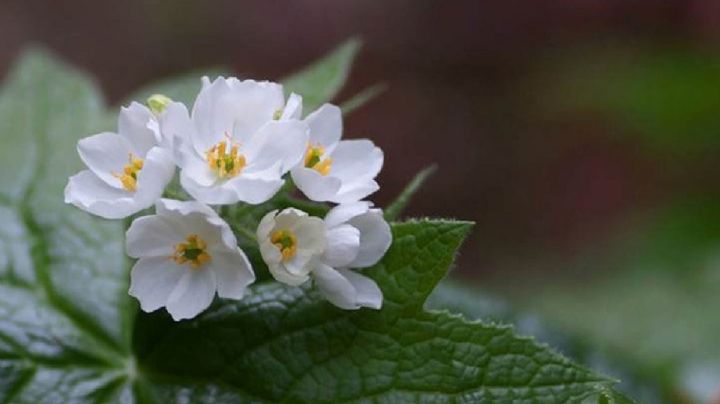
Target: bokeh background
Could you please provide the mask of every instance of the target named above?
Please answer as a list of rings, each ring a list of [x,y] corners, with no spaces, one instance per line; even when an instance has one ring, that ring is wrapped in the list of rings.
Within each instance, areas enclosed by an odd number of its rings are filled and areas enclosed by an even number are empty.
[[[30,44],[44,46],[96,76],[110,103],[117,104],[135,89],[161,78],[207,67],[227,66],[241,76],[274,79],[290,74],[354,35],[364,43],[340,100],[379,82],[385,85],[384,93],[346,118],[346,137],[371,137],[385,150],[387,160],[380,178],[383,189],[373,198],[381,205],[388,203],[417,171],[434,162],[439,168],[415,199],[407,215],[454,217],[477,221],[474,234],[464,247],[453,277],[478,287],[487,298],[523,315],[514,315],[523,331],[537,320],[576,342],[572,351],[589,346],[583,360],[601,363],[637,382],[634,393],[651,401],[708,402],[720,399],[720,174],[720,4],[717,0],[448,1],[436,0],[349,1],[59,1],[0,1],[0,74],[4,75],[19,52]]]

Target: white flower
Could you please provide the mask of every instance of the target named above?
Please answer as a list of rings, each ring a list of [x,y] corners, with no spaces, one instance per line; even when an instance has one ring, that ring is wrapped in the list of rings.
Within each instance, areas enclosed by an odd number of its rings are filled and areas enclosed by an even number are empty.
[[[309,216],[305,212],[295,209],[289,208],[279,212],[275,210],[265,215],[257,227],[257,238],[261,254],[275,280],[291,285],[296,286],[308,281],[310,273],[325,250],[326,241],[325,226],[321,219]]]
[[[370,202],[355,202],[334,207],[327,215],[324,221],[309,216],[304,212],[293,209],[286,209],[279,213],[272,211],[263,218],[257,230],[257,236],[262,256],[276,280],[294,286],[300,285],[312,277],[320,292],[332,303],[340,308],[352,310],[364,307],[379,309],[382,305],[382,292],[373,280],[350,269],[372,266],[380,260],[391,244],[391,232],[379,209],[371,209]]]
[[[118,134],[107,132],[94,135],[80,140],[77,147],[80,157],[89,168],[71,177],[65,189],[65,201],[91,213],[109,219],[124,218],[150,206],[160,197],[174,173],[174,165],[170,152],[159,146],[162,140],[147,124],[156,118],[147,107],[133,102],[130,106],[121,110],[118,122]]]
[[[343,309],[356,309],[363,307],[378,309],[382,306],[382,292],[373,280],[348,268],[364,268],[374,265],[384,256],[392,242],[391,230],[380,209],[372,209],[372,203],[362,201],[340,205],[330,210],[324,220],[328,243],[324,254],[312,274],[316,285],[320,291],[330,302]]]
[[[298,97],[291,97],[286,109],[281,85],[269,82],[241,81],[234,78],[225,79],[221,77],[212,82],[203,77],[203,87],[197,97],[190,117],[175,118],[187,122],[184,126],[189,129],[185,140],[176,140],[181,170],[181,184],[189,194],[199,201],[210,204],[231,204],[240,201],[255,204],[265,202],[274,195],[283,184],[282,176],[301,160],[308,140],[308,126],[301,121],[292,118],[299,115]]]
[[[304,119],[310,129],[310,135],[304,158],[291,172],[293,180],[298,188],[310,199],[317,201],[328,201],[336,203],[354,202],[366,197],[379,189],[375,179],[383,165],[383,153],[372,141],[365,139],[341,141],[342,133],[342,112],[337,106],[325,104]]]
[[[211,208],[196,201],[185,202],[163,199],[156,202],[156,214],[135,219],[127,232],[127,254],[138,259],[132,270],[129,294],[139,299],[142,310],[150,312],[165,306],[175,321],[194,317],[210,305],[216,292],[220,298],[241,299],[248,285],[256,279],[251,266],[243,251],[238,248],[236,239],[230,228]]]

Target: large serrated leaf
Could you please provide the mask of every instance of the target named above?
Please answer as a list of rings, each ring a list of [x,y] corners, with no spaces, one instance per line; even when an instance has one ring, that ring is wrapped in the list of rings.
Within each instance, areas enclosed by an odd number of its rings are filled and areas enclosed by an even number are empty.
[[[425,300],[439,280],[443,278],[458,246],[471,227],[467,222],[422,221],[393,225],[394,243],[381,263],[366,272],[381,285],[385,297],[383,310],[342,311],[319,299],[310,288],[290,288],[275,284],[261,285],[243,302],[220,302],[194,321],[173,324],[165,313],[141,316],[136,335],[136,348],[145,370],[166,382],[155,386],[155,394],[162,400],[174,400],[189,393],[184,381],[196,381],[200,387],[191,391],[197,401],[209,401],[222,396],[270,402],[492,402],[529,401],[566,402],[599,396],[612,382],[572,363],[531,339],[514,336],[511,327],[468,321],[445,312],[427,312],[422,309]],[[168,375],[181,380],[168,383]]]

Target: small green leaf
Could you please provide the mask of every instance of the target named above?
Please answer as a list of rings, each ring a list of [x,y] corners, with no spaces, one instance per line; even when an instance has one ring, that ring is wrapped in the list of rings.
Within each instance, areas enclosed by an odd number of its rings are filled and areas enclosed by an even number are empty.
[[[384,217],[389,221],[395,220],[400,216],[415,194],[429,177],[437,170],[437,166],[432,165],[419,172],[408,184],[405,188],[385,210]]]
[[[388,88],[384,83],[380,83],[371,86],[361,91],[342,103],[340,107],[344,115],[347,115],[353,112],[381,94]]]
[[[303,109],[305,113],[313,111],[323,103],[332,100],[342,87],[348,76],[355,56],[360,47],[361,42],[354,38],[346,41],[337,48],[311,65],[283,80],[282,81],[287,94],[294,92],[303,96]]]

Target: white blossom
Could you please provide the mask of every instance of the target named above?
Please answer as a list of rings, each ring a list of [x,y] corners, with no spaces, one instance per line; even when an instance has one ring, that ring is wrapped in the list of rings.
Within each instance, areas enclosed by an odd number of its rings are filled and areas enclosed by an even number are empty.
[[[300,114],[299,96],[291,97],[286,108],[282,86],[273,82],[241,81],[234,78],[225,79],[221,77],[212,82],[203,77],[203,87],[197,97],[190,116],[178,114],[171,126],[187,129],[185,134],[175,138],[179,165],[181,169],[181,183],[185,190],[197,200],[211,205],[230,204],[240,201],[255,204],[265,202],[275,194],[283,184],[282,176],[301,160],[308,140],[308,125],[294,118]]]
[[[372,203],[361,201],[336,206],[329,211],[324,220],[328,242],[323,256],[312,273],[314,281],[320,291],[330,302],[343,309],[356,309],[363,307],[381,309],[383,296],[375,281],[350,268],[364,268],[374,265],[384,256],[392,242],[392,237],[390,227],[383,217],[381,210],[372,208]]]
[[[175,321],[195,317],[210,305],[216,293],[220,298],[241,299],[247,288],[255,279],[251,265],[243,251],[237,245],[236,238],[228,225],[210,207],[194,201],[183,202],[174,200],[162,199],[156,203],[156,214],[135,219],[127,232],[127,254],[138,259],[131,272],[130,294],[138,299],[143,311],[150,312],[165,306]]]
[[[304,119],[310,129],[309,141],[307,145],[304,158],[291,172],[294,183],[308,198],[317,201],[327,201],[337,203],[344,203],[358,201],[378,190],[379,186],[375,180],[383,165],[383,152],[368,139],[342,140],[342,112],[337,106],[325,104]]]
[[[133,103],[121,109],[118,122],[118,133],[104,132],[80,140],[77,147],[79,155],[88,168],[71,177],[65,189],[65,201],[91,213],[109,219],[124,218],[150,206],[161,196],[166,186],[173,176],[175,166],[170,152],[161,146],[163,140],[160,134],[150,128],[149,124],[156,118],[148,108],[138,103]]]
[[[321,219],[309,216],[305,212],[291,208],[279,212],[275,210],[270,212],[263,217],[257,229],[257,238],[261,254],[275,280],[291,285],[296,286],[309,280],[309,275],[315,266],[325,250],[326,242],[325,226]]]
[[[356,202],[337,206],[330,211],[323,220],[309,216],[304,212],[292,208],[268,213],[262,220],[257,230],[257,237],[262,256],[276,280],[296,287],[312,278],[322,295],[339,308],[351,310],[367,307],[377,309],[382,306],[382,292],[373,280],[352,269],[372,266],[380,260],[390,246],[392,238],[389,226],[378,209],[373,209],[369,202]]]

